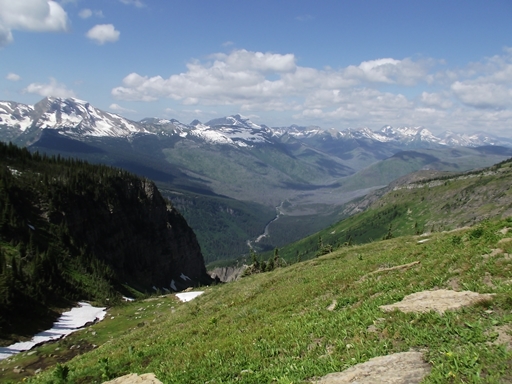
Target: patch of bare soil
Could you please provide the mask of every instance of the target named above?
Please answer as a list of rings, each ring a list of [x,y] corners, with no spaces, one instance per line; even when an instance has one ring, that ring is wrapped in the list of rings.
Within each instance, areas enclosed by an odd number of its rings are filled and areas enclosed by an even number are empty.
[[[422,352],[404,352],[380,357],[375,357],[364,363],[358,364],[342,372],[329,374],[316,381],[317,384],[343,384],[347,383],[370,384],[413,384],[420,383],[423,378],[431,372],[431,366],[424,360]]]
[[[457,292],[456,291],[440,289],[440,290],[418,292],[407,296],[400,302],[393,304],[378,307],[385,312],[390,312],[396,309],[406,313],[413,312],[424,312],[435,311],[441,314],[448,310],[454,310],[466,306],[472,305],[482,301],[492,300],[493,294],[481,294],[469,291]]]
[[[153,373],[149,373],[140,375],[140,376],[134,373],[133,374],[129,374],[104,383],[102,384],[164,384],[160,380],[159,381]]]
[[[507,351],[511,351],[512,349],[512,325],[508,324],[506,325],[499,326],[493,327],[492,333],[493,332],[494,332],[498,335],[496,339],[491,343],[489,344],[498,345],[505,345]]]

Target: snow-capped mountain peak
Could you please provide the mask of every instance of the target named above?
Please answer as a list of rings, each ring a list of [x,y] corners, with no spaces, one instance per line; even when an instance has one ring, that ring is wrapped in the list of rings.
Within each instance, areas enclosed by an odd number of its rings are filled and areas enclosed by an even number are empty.
[[[4,101],[0,101],[0,126],[11,127],[18,130],[22,132],[32,125],[32,116],[34,112],[34,108],[31,106],[18,103],[14,102]]]
[[[79,135],[102,137],[126,137],[139,132],[146,132],[139,124],[126,119],[116,114],[106,112],[96,108],[86,101],[74,98],[69,98],[65,99],[53,97],[47,97],[34,106],[34,125],[41,129],[57,129],[66,134],[72,135],[81,134]]]
[[[498,138],[485,133],[463,134],[448,132],[438,137],[424,127],[419,126],[405,127],[394,127],[387,125],[378,130],[373,131],[367,127],[345,129],[341,131],[333,128],[328,130],[315,126],[300,127],[296,125],[272,128],[254,123],[248,118],[238,114],[211,120],[206,123],[195,120],[188,125],[175,119],[149,118],[136,122],[126,119],[119,115],[98,109],[86,101],[75,98],[46,97],[33,106],[8,101],[0,101],[0,139],[6,141],[17,137],[30,128],[31,132],[35,130],[53,129],[64,135],[76,137],[111,137],[128,138],[135,134],[140,133],[179,137],[214,144],[224,144],[239,147],[249,147],[259,144],[270,144],[291,138],[301,141],[350,140],[386,143],[398,146],[418,147],[439,146],[466,146],[497,145],[512,146],[512,139]]]

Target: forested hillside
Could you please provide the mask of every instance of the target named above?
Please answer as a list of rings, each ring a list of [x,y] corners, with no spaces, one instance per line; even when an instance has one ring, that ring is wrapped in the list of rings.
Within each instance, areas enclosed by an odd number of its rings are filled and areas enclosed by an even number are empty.
[[[507,160],[487,168],[463,173],[424,171],[411,174],[397,180],[385,188],[372,192],[366,196],[346,204],[342,214],[345,219],[315,234],[280,249],[281,256],[289,261],[303,260],[331,252],[339,247],[370,242],[394,237],[444,231],[473,225],[487,219],[504,218],[512,215],[512,160]],[[271,257],[270,253],[263,257]]]
[[[160,194],[153,182],[135,176],[125,171],[105,166],[90,165],[84,161],[43,156],[12,145],[0,144],[0,338],[9,337],[6,333],[18,333],[19,314],[34,316],[35,312],[50,319],[56,314],[46,309],[53,306],[64,306],[66,302],[86,299],[112,303],[121,298],[121,294],[151,291],[153,286],[160,289],[177,289],[196,284],[210,282],[196,237],[181,215]],[[182,274],[191,280],[180,278]]]

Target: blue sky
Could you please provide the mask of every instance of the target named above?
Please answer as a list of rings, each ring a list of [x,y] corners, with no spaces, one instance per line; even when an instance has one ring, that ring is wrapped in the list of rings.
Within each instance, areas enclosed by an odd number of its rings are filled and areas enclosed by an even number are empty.
[[[446,130],[469,133],[481,130],[512,137],[512,0],[351,0],[86,0],[0,0],[0,99],[33,104],[46,96],[73,97],[88,101],[95,106],[137,120],[147,117],[175,118],[185,123],[198,119],[205,122],[213,118],[239,113],[257,123],[271,126],[308,125],[339,129],[363,127],[378,129],[383,126],[423,126],[438,134]]]

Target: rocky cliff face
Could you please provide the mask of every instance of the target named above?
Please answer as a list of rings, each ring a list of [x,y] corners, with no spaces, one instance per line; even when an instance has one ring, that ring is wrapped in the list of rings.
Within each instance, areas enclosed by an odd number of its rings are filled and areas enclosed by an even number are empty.
[[[64,199],[49,214],[49,220],[55,224],[66,224],[72,242],[86,248],[87,252],[104,261],[112,268],[118,280],[140,288],[152,287],[169,289],[173,288],[178,289],[201,283],[205,284],[211,281],[205,270],[203,257],[195,235],[182,216],[161,195],[153,182],[144,179],[120,177],[105,183],[106,191],[97,190],[93,192],[78,189],[74,192],[66,194]]]
[[[238,280],[242,277],[244,273],[250,266],[245,265],[239,266],[219,267],[209,271],[209,275],[214,279],[217,279],[222,282],[230,282]]]

